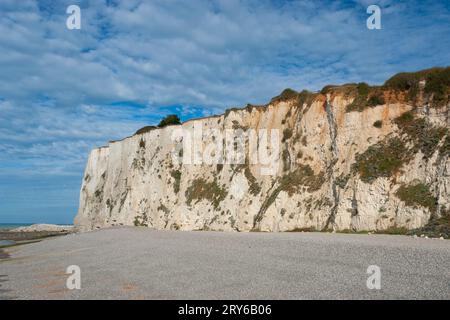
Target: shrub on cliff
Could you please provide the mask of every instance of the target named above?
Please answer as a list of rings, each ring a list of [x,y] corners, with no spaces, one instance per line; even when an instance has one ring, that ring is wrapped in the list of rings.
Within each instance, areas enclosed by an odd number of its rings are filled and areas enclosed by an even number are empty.
[[[316,95],[316,94],[307,90],[302,90],[298,95],[297,102],[298,106],[302,107],[305,102],[309,107],[313,101]]]
[[[425,88],[425,93],[433,94],[433,104],[436,106],[441,106],[448,102],[450,93],[449,86],[450,88],[450,67],[449,67],[442,70],[428,74],[427,81]]]
[[[175,170],[171,172],[171,175],[174,179],[174,192],[177,193],[178,193],[180,189],[181,177],[181,171],[179,170]]]
[[[373,126],[377,128],[381,128],[383,124],[381,120],[378,120],[374,122],[373,125]]]
[[[190,186],[187,189],[185,193],[186,199],[186,203],[190,206],[193,200],[196,200],[195,204],[196,203],[201,200],[205,199],[212,203],[215,209],[217,209],[220,203],[225,199],[227,195],[227,191],[223,187],[218,184],[217,179],[211,182],[209,182],[201,178],[199,178],[194,180]]]
[[[283,91],[280,95],[275,97],[271,99],[271,102],[284,101],[293,100],[291,99],[296,99],[298,96],[299,95],[297,91],[296,91],[292,89],[288,88],[284,90]]]
[[[135,132],[136,136],[138,134],[143,134],[151,131],[157,128],[156,126],[146,126],[140,129]]]
[[[370,90],[370,86],[368,84],[364,83],[359,83],[356,87],[356,96],[352,103],[346,106],[346,111],[349,112],[356,111],[360,112],[364,110],[367,106],[368,95]]]
[[[384,177],[389,178],[395,173],[399,171],[403,164],[409,160],[410,155],[403,142],[397,138],[392,138],[390,139],[381,141],[378,143],[369,147],[364,153],[356,155],[356,161],[352,166],[352,171],[360,174],[361,180],[367,183],[371,183],[379,177]]]
[[[441,208],[441,214],[440,216],[433,214],[426,225],[420,228],[410,231],[409,234],[412,235],[434,237],[442,237],[446,239],[450,239],[450,209]]]
[[[427,208],[433,213],[436,211],[437,205],[437,200],[430,191],[428,187],[421,182],[416,182],[409,185],[401,185],[399,189],[397,190],[396,195],[399,199],[403,201],[406,205],[411,207],[415,207],[419,206]]]
[[[169,125],[177,125],[181,124],[181,122],[178,116],[174,114],[170,115],[169,115],[162,119],[158,125],[159,128],[161,128],[165,127]]]
[[[369,106],[374,107],[379,105],[383,105],[385,104],[385,100],[382,94],[376,94],[374,95],[373,95],[369,98],[368,103]]]
[[[396,74],[385,82],[384,87],[390,89],[401,91],[408,91],[408,96],[410,100],[414,101],[417,97],[419,90],[420,81],[425,80],[424,92],[428,97],[432,97],[432,106],[437,107],[442,106],[449,101],[450,88],[450,67],[445,68],[433,68],[417,72],[403,73]]]
[[[420,150],[426,158],[431,158],[434,153],[437,149],[440,142],[449,132],[447,128],[434,126],[425,119],[423,118],[416,118],[412,112],[406,112],[394,120],[394,121],[402,132],[407,136],[407,140],[413,144],[413,152],[415,153]]]
[[[292,137],[293,133],[291,128],[285,128],[283,131],[283,136],[282,141],[283,143],[290,139]]]

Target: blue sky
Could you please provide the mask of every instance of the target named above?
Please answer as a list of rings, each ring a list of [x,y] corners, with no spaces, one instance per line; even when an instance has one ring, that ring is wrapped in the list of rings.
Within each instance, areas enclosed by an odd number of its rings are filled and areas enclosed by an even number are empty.
[[[364,81],[374,84],[382,83],[387,77],[400,71],[410,71],[450,64],[450,1],[291,1],[248,0],[188,1],[159,0],[145,1],[61,1],[1,0],[0,8],[0,222],[32,222],[71,223],[77,210],[80,185],[87,156],[91,149],[132,134],[142,126],[157,123],[164,114],[175,112],[184,120],[221,112],[226,108],[266,102],[285,88],[320,90],[324,85]],[[366,25],[366,7],[375,3],[382,8],[382,30],[367,30]],[[81,7],[82,30],[66,29],[66,7],[74,3]]]

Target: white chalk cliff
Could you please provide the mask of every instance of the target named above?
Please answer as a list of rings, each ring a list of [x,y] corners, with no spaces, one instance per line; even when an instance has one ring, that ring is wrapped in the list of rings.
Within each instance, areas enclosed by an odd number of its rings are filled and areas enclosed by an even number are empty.
[[[371,87],[361,83],[326,87],[319,93],[285,91],[265,106],[248,106],[242,109],[230,109],[223,115],[191,120],[182,124],[144,130],[132,136],[92,151],[87,164],[81,189],[79,211],[74,223],[81,231],[123,225],[136,225],[159,229],[186,230],[255,231],[336,230],[389,230],[397,228],[414,229],[426,225],[430,219],[450,213],[450,139],[449,68],[428,70],[417,73],[396,75],[382,86]],[[172,134],[181,128],[191,131],[200,125],[205,132],[209,129],[278,130],[280,147],[276,155],[279,164],[273,175],[262,174],[263,165],[253,163],[247,159],[242,164],[183,164],[173,160],[174,149],[181,156],[191,153],[193,157],[195,150],[179,150],[180,140],[173,141]],[[210,134],[202,140],[204,148],[218,138]]]

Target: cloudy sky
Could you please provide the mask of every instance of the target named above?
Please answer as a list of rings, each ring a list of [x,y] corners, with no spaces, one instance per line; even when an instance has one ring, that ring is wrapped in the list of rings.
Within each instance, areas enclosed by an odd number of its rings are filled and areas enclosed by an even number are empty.
[[[184,119],[222,112],[225,108],[266,102],[285,88],[320,90],[324,85],[363,81],[378,85],[393,73],[450,65],[450,1],[424,1],[358,0],[354,1],[234,0],[199,1],[195,0],[62,1],[0,0],[0,222],[34,222],[71,223],[77,210],[79,191],[85,163],[90,149],[129,135],[144,125],[157,123],[163,115],[173,111]],[[382,12],[382,30],[366,29],[367,7],[371,4],[380,5]],[[81,7],[81,30],[67,30],[66,25],[66,9],[72,3]]]

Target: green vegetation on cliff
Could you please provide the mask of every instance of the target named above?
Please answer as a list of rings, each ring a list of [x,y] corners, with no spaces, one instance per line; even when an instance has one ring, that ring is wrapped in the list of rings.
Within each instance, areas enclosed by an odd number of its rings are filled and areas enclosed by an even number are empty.
[[[360,112],[369,107],[374,107],[378,105],[382,105],[386,103],[385,102],[381,88],[376,87],[372,87],[365,83],[359,83],[356,87],[356,96],[352,103],[348,104],[345,111],[349,112],[356,111]]]
[[[414,154],[420,150],[424,154],[426,158],[430,158],[437,149],[438,145],[444,136],[448,133],[448,129],[443,127],[437,127],[432,125],[425,118],[416,118],[412,112],[406,112],[395,120],[395,122],[402,132],[402,133],[406,135],[406,140],[413,144],[413,149],[411,150]]]
[[[409,158],[407,150],[403,142],[398,138],[389,138],[369,147],[364,153],[356,155],[356,160],[352,167],[352,171],[359,173],[361,180],[367,183],[370,183],[380,177],[390,177],[395,173],[399,171],[402,166]]]
[[[419,206],[427,208],[433,213],[436,211],[437,205],[437,200],[432,194],[429,189],[424,183],[420,182],[415,182],[408,185],[401,185],[397,191],[396,196],[401,200],[408,206],[413,207],[417,207]]]
[[[177,125],[181,124],[181,122],[178,116],[174,114],[170,115],[169,115],[163,118],[158,125],[159,128],[162,128],[169,125]]]
[[[435,68],[414,72],[396,74],[385,82],[384,86],[385,88],[400,91],[408,91],[408,97],[412,102],[416,99],[421,85],[421,81],[424,81],[424,93],[430,98],[432,98],[432,107],[440,107],[449,102],[450,86],[450,67],[444,68]]]
[[[400,171],[401,167],[413,158],[416,153],[420,152],[424,155],[425,159],[429,159],[438,151],[441,158],[449,155],[450,135],[448,128],[433,125],[424,118],[417,118],[413,112],[406,112],[394,120],[400,130],[400,136],[387,138],[371,146],[364,153],[355,155],[356,160],[352,167],[352,171],[360,174],[361,179],[365,182],[370,183],[380,177],[390,177]],[[374,127],[382,127],[382,122],[375,122]]]
[[[433,237],[442,237],[446,239],[450,239],[450,209],[442,211],[440,216],[432,215],[430,219],[426,225],[420,228],[411,231],[407,234],[413,235]]]
[[[200,178],[199,179],[195,179],[192,183],[187,189],[185,193],[187,205],[191,205],[193,200],[197,200],[196,202],[200,201],[204,199],[210,201],[217,210],[219,204],[227,197],[227,192],[225,188],[221,187],[215,178],[212,182],[205,181],[207,180]]]
[[[297,169],[279,178],[277,186],[264,201],[257,215],[255,216],[253,229],[255,230],[257,223],[261,221],[266,211],[274,202],[282,190],[285,191],[291,196],[300,190],[300,188],[305,187],[306,191],[313,192],[319,190],[325,181],[325,176],[323,172],[315,174],[312,168],[308,165],[300,165]]]
[[[173,170],[171,173],[171,175],[174,179],[174,192],[177,193],[178,193],[180,189],[181,177],[181,171],[179,170]]]

